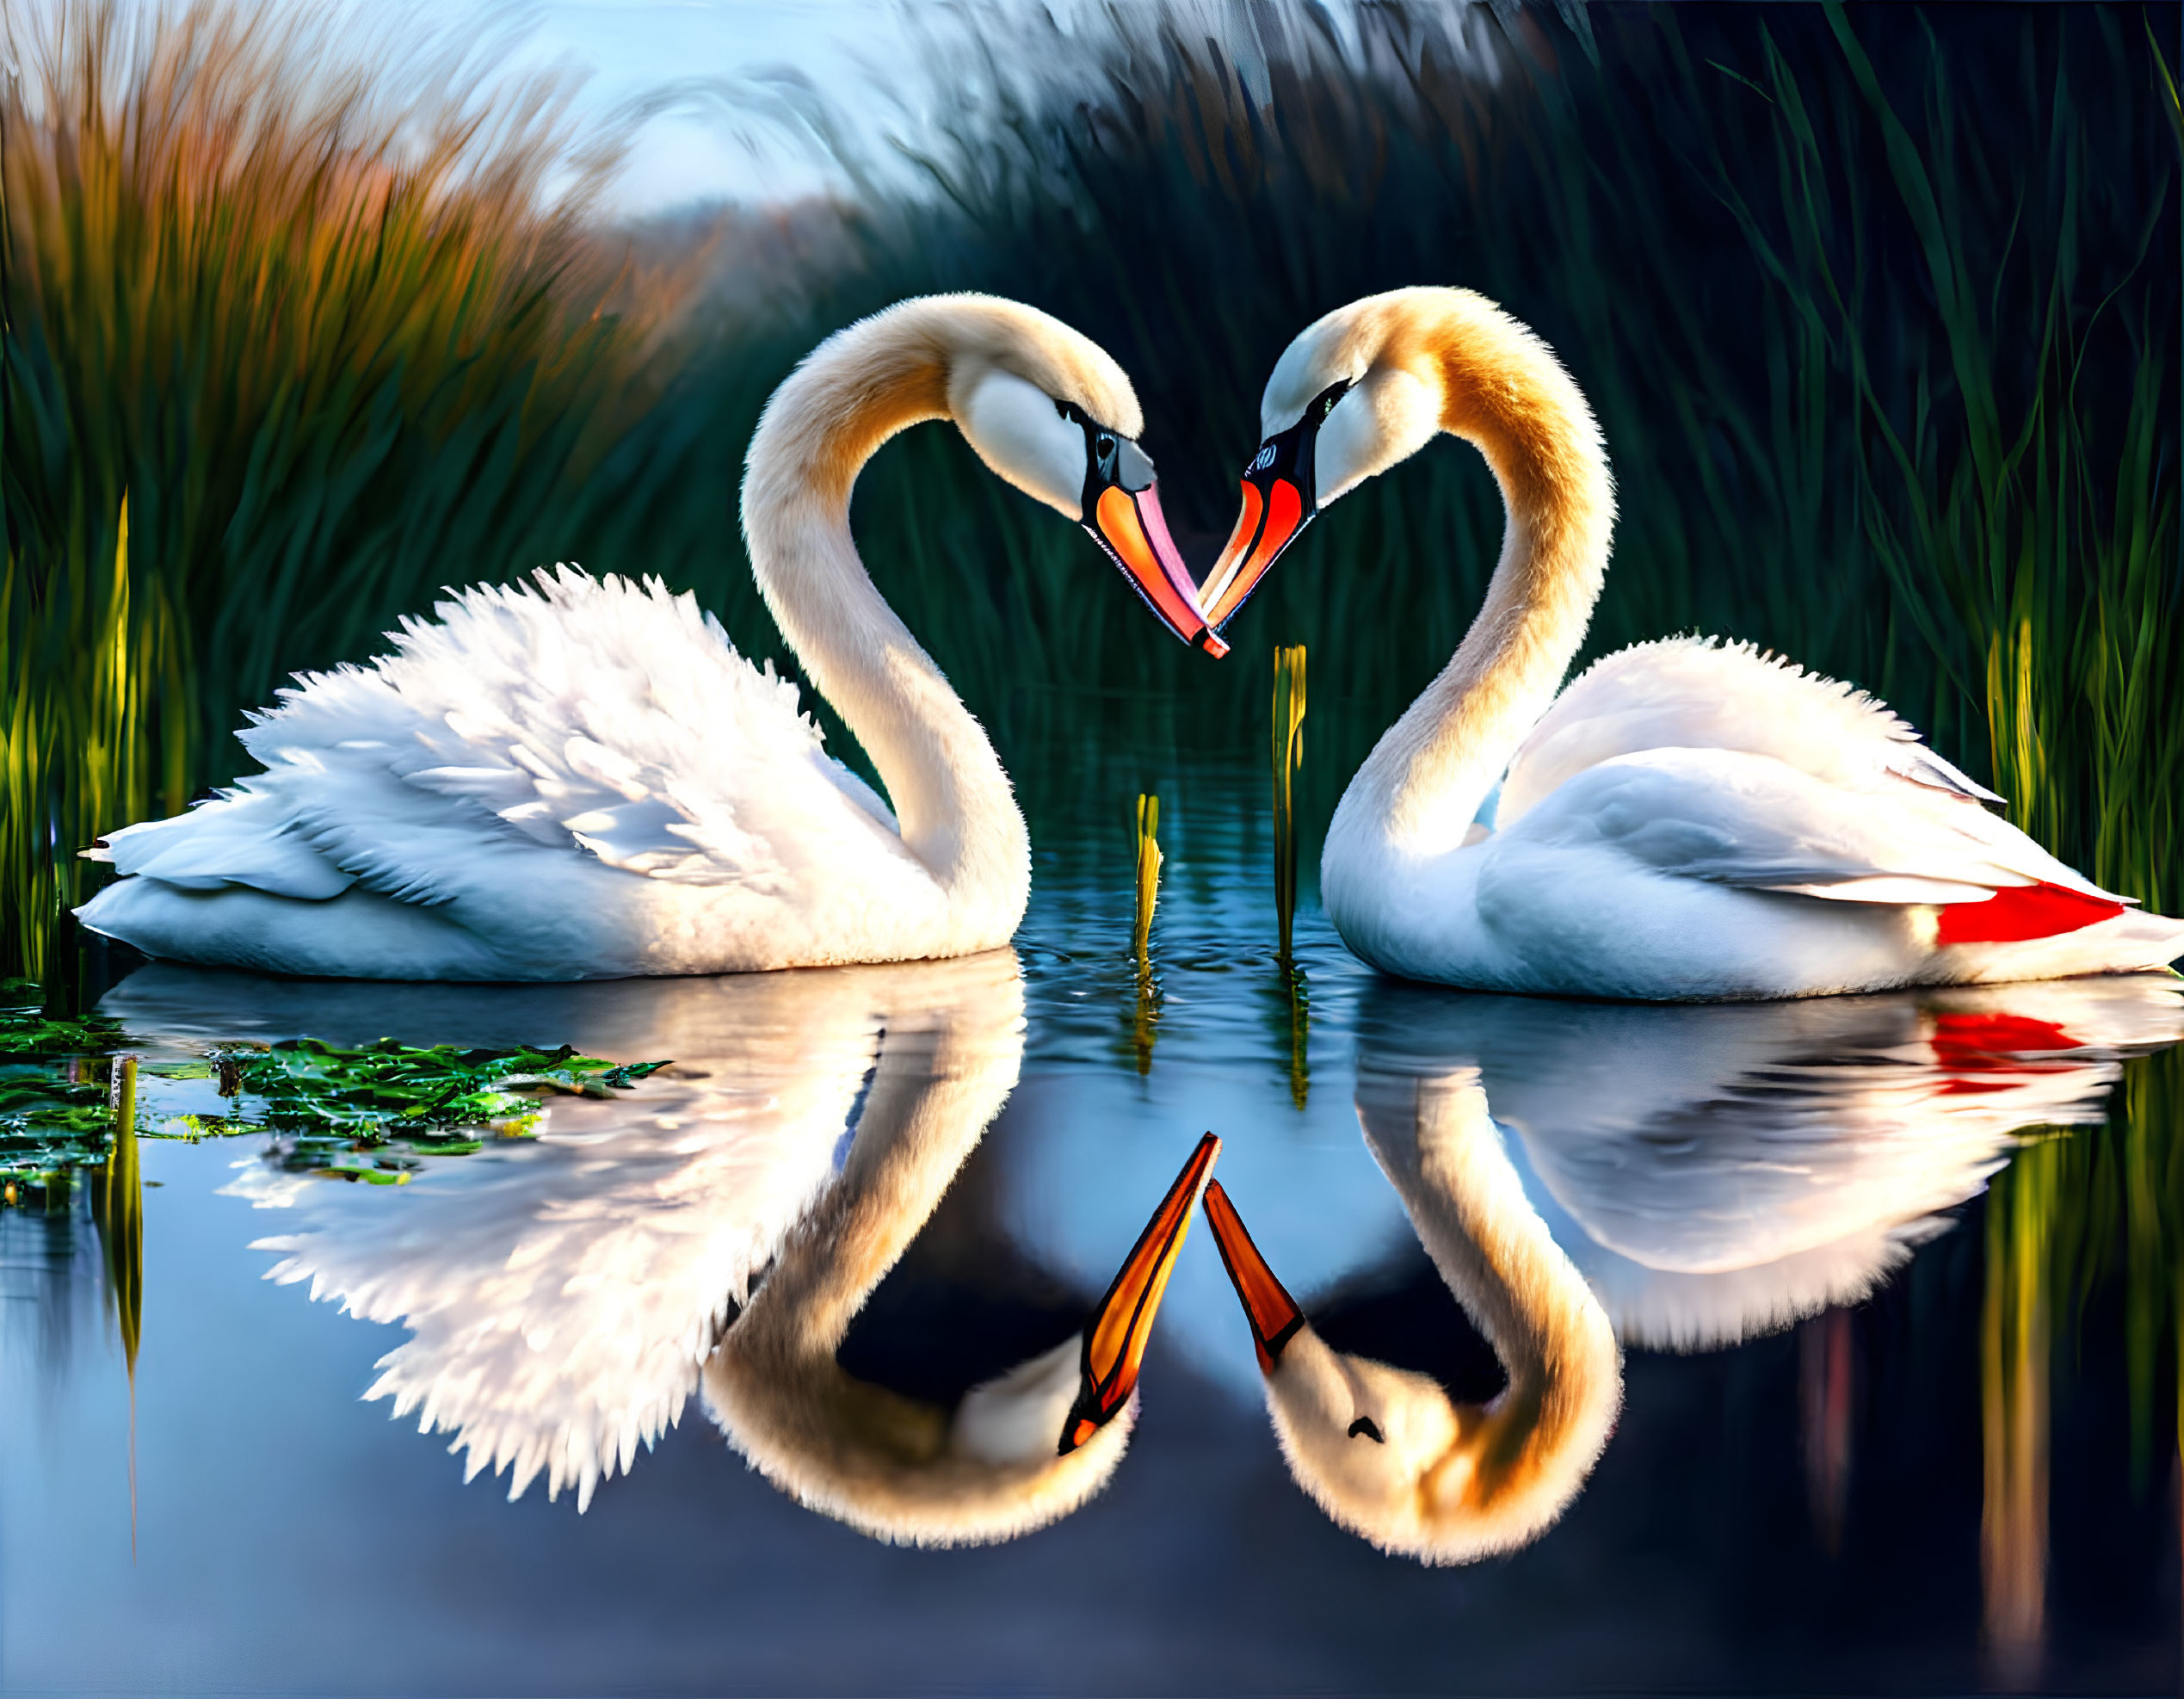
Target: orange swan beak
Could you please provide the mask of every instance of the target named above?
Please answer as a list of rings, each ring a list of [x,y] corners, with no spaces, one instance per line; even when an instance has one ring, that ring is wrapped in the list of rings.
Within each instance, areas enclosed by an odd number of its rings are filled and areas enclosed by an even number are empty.
[[[1164,1289],[1221,1144],[1210,1132],[1200,1142],[1145,1227],[1084,1331],[1082,1392],[1061,1436],[1059,1452],[1066,1455],[1125,1408],[1138,1382],[1141,1364]]]

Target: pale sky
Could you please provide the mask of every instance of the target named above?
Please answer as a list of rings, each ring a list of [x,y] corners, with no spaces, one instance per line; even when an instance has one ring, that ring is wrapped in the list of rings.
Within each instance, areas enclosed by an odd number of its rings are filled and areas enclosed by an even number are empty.
[[[604,116],[631,102],[691,81],[750,87],[785,70],[828,97],[884,170],[881,124],[901,120],[891,102],[912,103],[929,96],[927,70],[911,45],[911,8],[940,9],[945,0],[268,0],[272,6],[309,5],[380,23],[404,3],[419,21],[462,32],[473,19],[479,35],[514,24],[523,42],[515,65],[564,66],[587,73],[579,110]],[[717,102],[710,117],[689,112],[653,117],[643,129],[621,180],[613,211],[639,214],[705,199],[776,200],[808,194],[828,182],[831,172],[808,139],[760,118],[762,99],[745,103],[741,120]],[[1303,15],[1292,0],[1195,0],[1208,27],[1228,35],[1231,50],[1259,28],[1293,26]],[[1077,0],[1003,0],[1059,14],[1065,33]],[[126,13],[187,6],[189,0],[117,0]],[[1354,17],[1349,0],[1334,0],[1330,9],[1339,30],[1349,34]],[[16,0],[22,16],[49,15],[57,0]]]
[[[824,91],[849,97],[868,86],[864,64],[885,65],[891,47],[899,54],[904,40],[900,14],[890,0],[537,0],[521,15],[535,20],[525,59],[567,63],[591,72],[583,101],[601,111],[686,78],[745,78],[780,66],[800,71]],[[647,125],[623,180],[619,210],[643,213],[704,197],[769,199],[809,191],[824,181],[822,170],[792,145],[775,145],[758,153],[738,141],[726,120],[663,116]],[[494,0],[442,0],[490,14]]]
[[[913,80],[893,74],[905,63],[904,6],[929,0],[267,0],[275,9],[302,5],[383,25],[405,4],[421,22],[463,33],[473,20],[478,35],[510,28],[524,41],[515,64],[565,65],[590,73],[580,98],[582,109],[602,114],[669,85],[697,79],[731,82],[784,67],[801,74],[848,109],[873,116],[871,65],[893,88],[915,87]],[[780,142],[758,152],[738,143],[730,120],[663,117],[647,126],[625,176],[619,210],[642,213],[703,198],[772,199],[809,192],[826,176],[811,149]],[[15,15],[37,27],[49,23],[59,0],[15,0]],[[124,14],[182,10],[190,0],[117,0]]]

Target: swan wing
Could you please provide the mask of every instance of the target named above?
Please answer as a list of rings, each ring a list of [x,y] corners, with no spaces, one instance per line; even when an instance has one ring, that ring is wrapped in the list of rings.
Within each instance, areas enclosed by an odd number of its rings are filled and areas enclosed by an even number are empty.
[[[239,735],[265,770],[182,817],[108,835],[104,852],[124,871],[213,884],[225,880],[305,898],[330,895],[349,884],[428,905],[516,880],[541,852],[683,885],[739,887],[756,896],[789,899],[845,871],[909,890],[929,884],[873,790],[825,752],[819,728],[799,710],[796,686],[743,659],[692,596],[564,568],[537,573],[531,585],[466,590],[393,634],[396,652],[369,665],[305,676]]]
[[[1496,818],[1504,830],[1578,774],[1602,762],[1656,748],[1714,749],[1766,756],[1835,786],[1858,790],[1893,781],[1975,802],[2000,800],[1925,745],[1912,727],[1880,701],[1847,683],[1826,678],[1746,644],[1686,637],[1635,645],[1603,658],[1565,689],[1520,747],[1502,786]]]
[[[214,890],[227,885],[246,886],[279,896],[313,900],[330,899],[355,882],[355,874],[346,872],[290,828],[290,812],[279,795],[244,790],[196,806],[178,816],[115,830],[83,852],[86,858],[112,863],[121,875],[143,875],[188,890]]]
[[[2048,884],[2119,904],[1971,798],[1891,773],[1860,785],[1828,779],[1776,757],[1716,747],[1650,749],[1593,763],[1561,784],[1494,840],[1496,855],[1531,845],[1608,849],[1654,872],[1745,888],[1866,903],[1946,905],[1983,901],[2002,889]]]

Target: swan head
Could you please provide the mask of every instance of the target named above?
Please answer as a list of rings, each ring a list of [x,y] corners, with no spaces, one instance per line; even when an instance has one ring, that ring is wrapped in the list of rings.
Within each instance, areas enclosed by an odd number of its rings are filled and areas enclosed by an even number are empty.
[[[1160,504],[1153,462],[1139,444],[1143,415],[1128,379],[1104,349],[1059,321],[1030,308],[978,297],[961,297],[975,305],[946,361],[948,410],[959,429],[987,466],[1006,482],[1083,526],[1164,624],[1183,640],[1218,657],[1227,649],[1201,616],[1195,584],[1169,534]]]
[[[1327,313],[1298,336],[1280,356],[1262,394],[1262,442],[1243,470],[1238,523],[1200,591],[1200,606],[1216,629],[1237,611],[1274,563],[1325,505],[1417,452],[1445,428],[1446,388],[1435,349],[1452,314],[1482,311],[1515,329],[1490,304],[1468,291],[1412,287],[1367,298]]]
[[[1210,1134],[1195,1148],[1079,1335],[967,1391],[952,1411],[849,1376],[829,1352],[781,1349],[732,1327],[706,1369],[706,1391],[713,1415],[754,1466],[802,1503],[888,1542],[936,1547],[988,1543],[1015,1538],[1070,1514],[1098,1492],[1121,1461],[1136,1417],[1141,1363],[1169,1278],[1220,1146]]]
[[[1459,1402],[1432,1376],[1333,1349],[1316,1331],[1263,1260],[1218,1182],[1208,1188],[1205,1209],[1252,1331],[1275,1430],[1292,1475],[1331,1519],[1385,1551],[1434,1564],[1458,1564],[1523,1546],[1553,1523],[1582,1486],[1606,1439],[1597,1397],[1574,1424],[1564,1420],[1537,1377],[1515,1371],[1506,1390],[1485,1405]],[[1616,1392],[1611,1390],[1604,1409],[1612,1419]]]

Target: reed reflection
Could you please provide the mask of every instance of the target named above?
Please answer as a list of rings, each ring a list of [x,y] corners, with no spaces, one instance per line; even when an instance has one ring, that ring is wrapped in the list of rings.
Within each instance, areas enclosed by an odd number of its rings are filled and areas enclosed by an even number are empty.
[[[1618,1343],[1689,1351],[1728,1345],[1870,1294],[2007,1161],[2026,1128],[2099,1123],[2125,1058],[2184,1039],[2184,995],[2171,976],[2143,975],[1780,1003],[1706,1006],[1607,1004],[1478,996],[1379,980],[1360,1009],[1357,1109],[1366,1139],[1447,1287],[1501,1359],[1507,1387],[1483,1402],[1464,1401],[1429,1373],[1329,1347],[1256,1251],[1237,1210],[1216,1184],[1206,1208],[1257,1343],[1273,1419],[1293,1475],[1335,1520],[1386,1549],[1435,1562],[1461,1562],[1536,1539],[1576,1494],[1605,1444],[1621,1393]],[[1408,1353],[1419,1361],[1436,1354],[1420,1338]],[[1829,1467],[1848,1472],[1848,1437]]]
[[[929,1542],[1004,1537],[1064,1514],[1101,1486],[1127,1445],[1138,1365],[1173,1257],[1215,1148],[1201,1146],[1083,1334],[939,1408],[853,1379],[832,1362],[848,1320],[923,1226],[1017,1081],[1023,1047],[1023,988],[1011,951],[944,962],[701,979],[494,988],[285,981],[161,965],[142,971],[107,1001],[133,1029],[231,1039],[293,1034],[505,1045],[549,1036],[617,1058],[676,1059],[628,1099],[556,1102],[540,1137],[435,1164],[400,1190],[364,1195],[254,1162],[233,1191],[306,1214],[308,1226],[256,1242],[283,1257],[269,1273],[369,1319],[404,1322],[412,1337],[385,1357],[367,1394],[453,1436],[471,1478],[487,1467],[509,1472],[511,1499],[543,1473],[550,1497],[571,1487],[580,1505],[678,1418],[698,1385],[731,1443],[793,1496],[881,1536]]]

